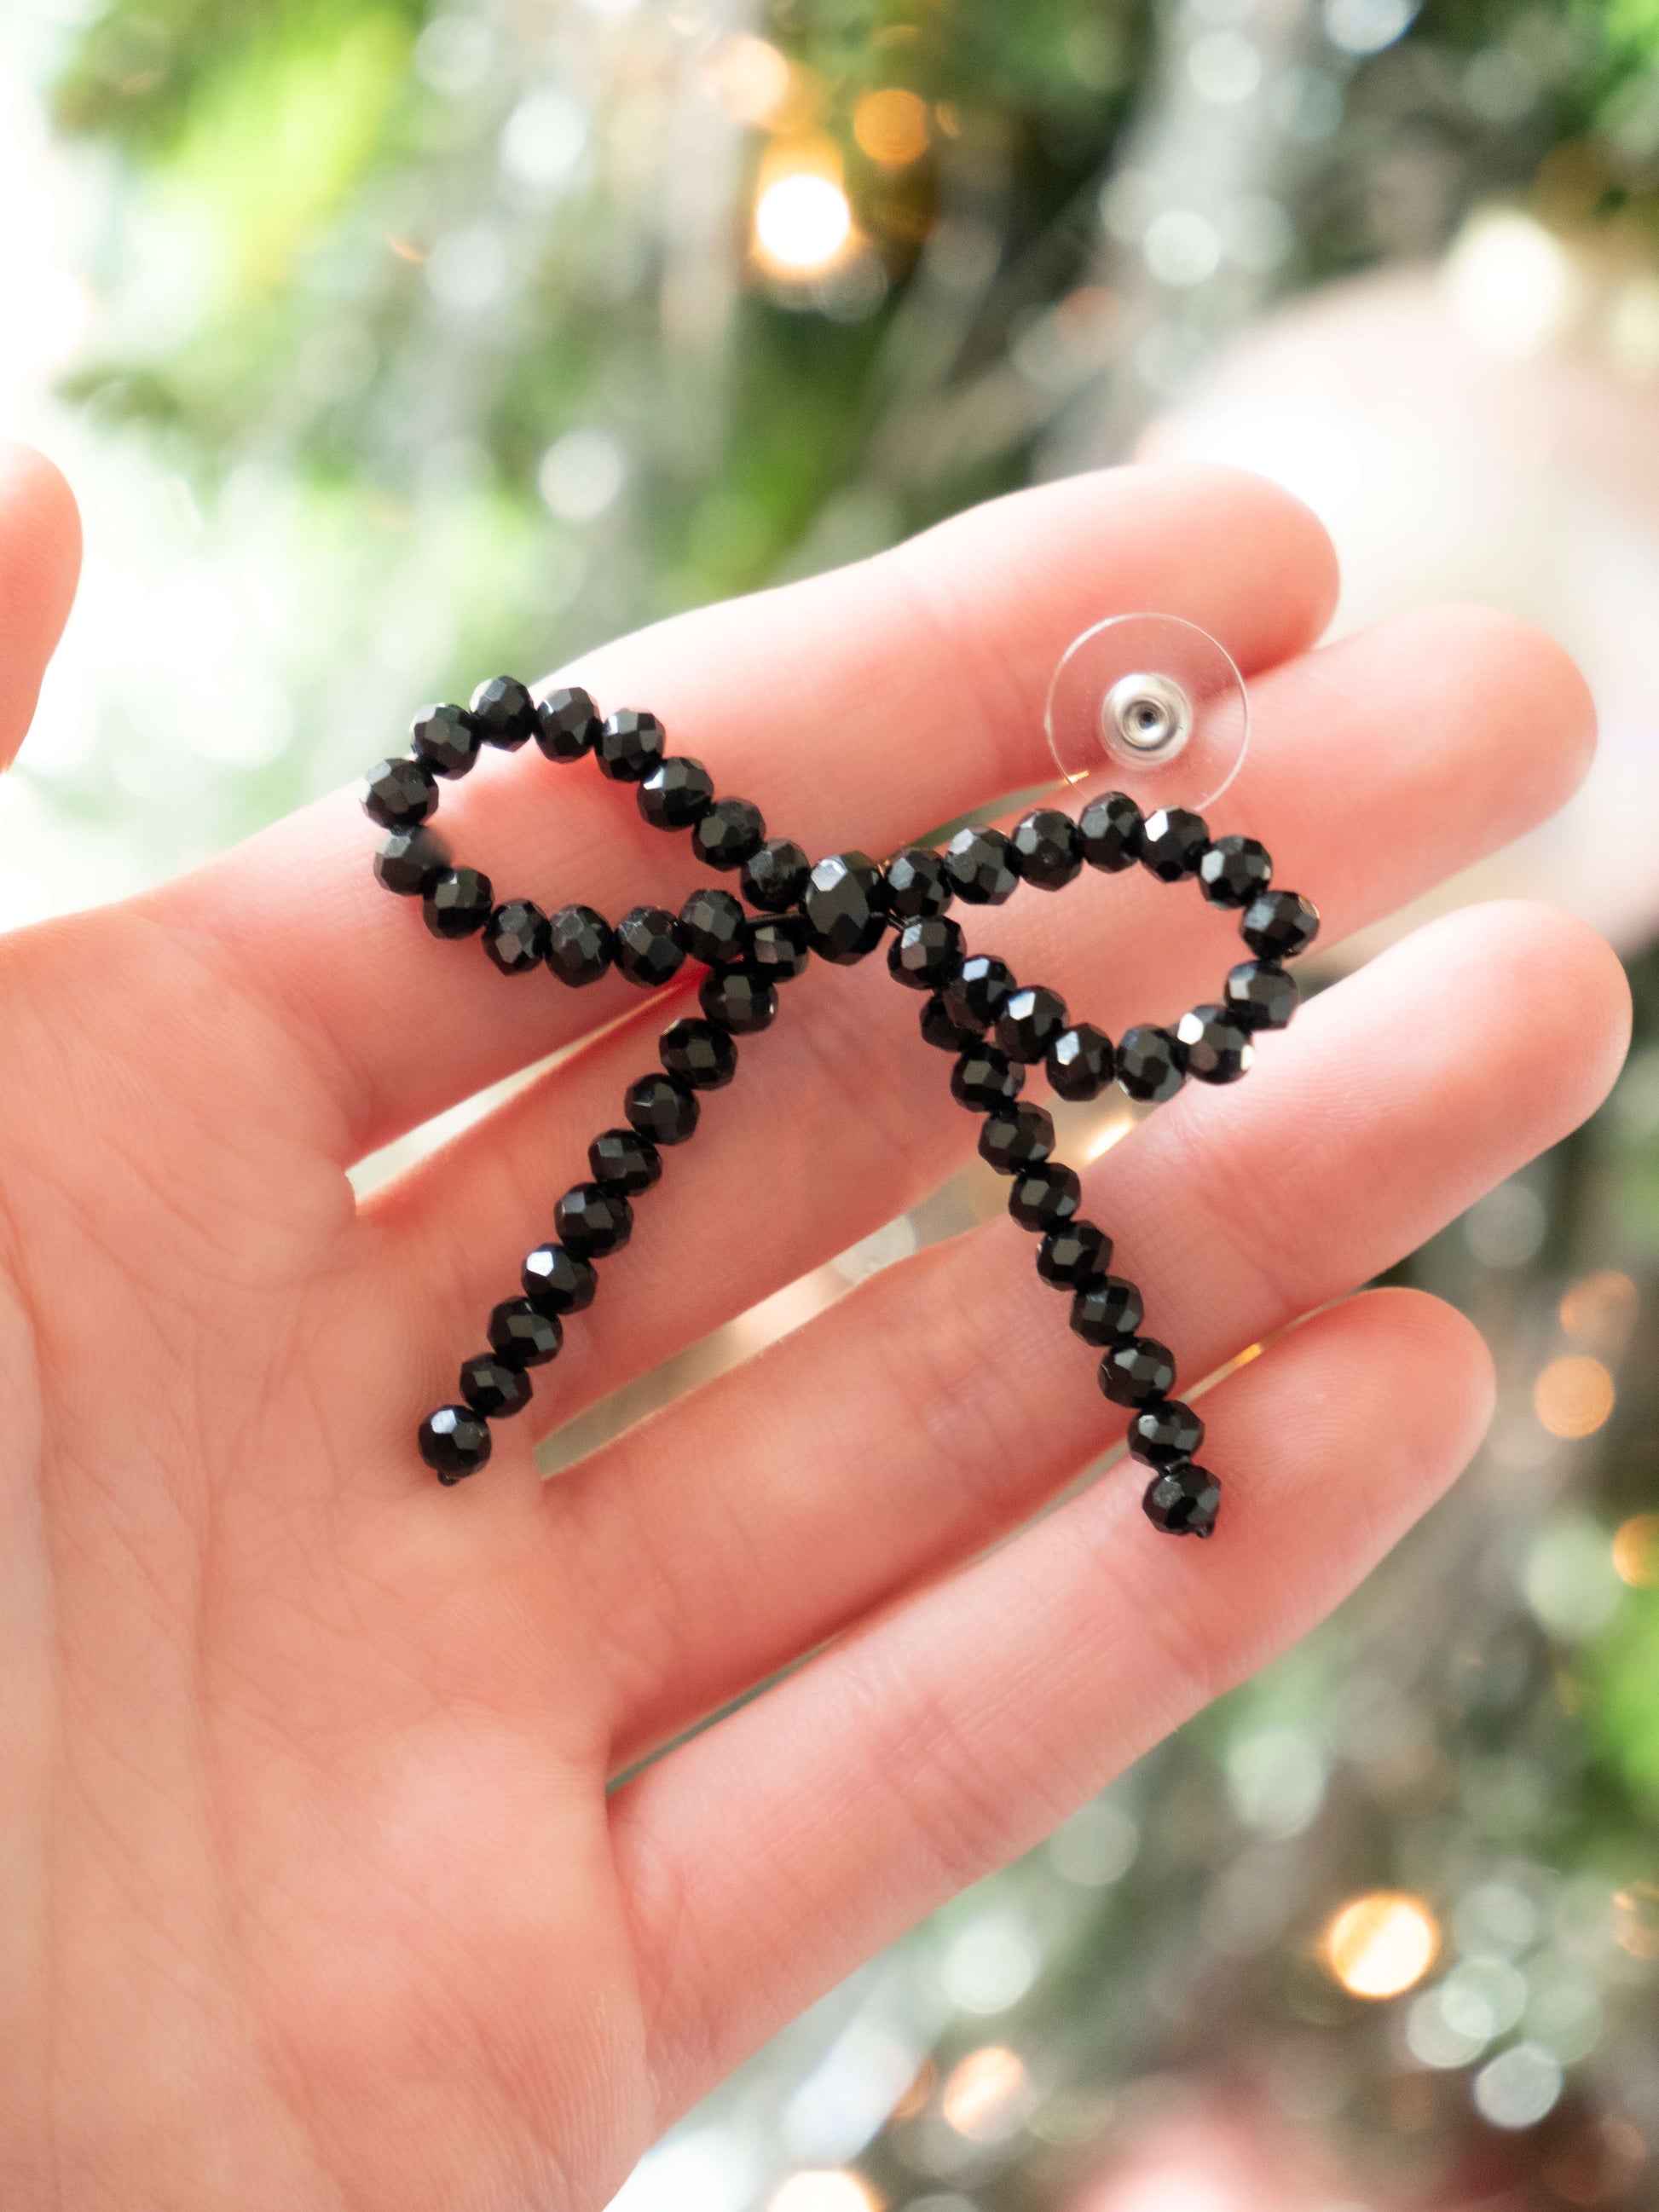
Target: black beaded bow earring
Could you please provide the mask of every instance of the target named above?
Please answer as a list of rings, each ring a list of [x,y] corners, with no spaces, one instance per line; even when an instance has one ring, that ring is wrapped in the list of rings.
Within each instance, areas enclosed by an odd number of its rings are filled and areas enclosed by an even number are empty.
[[[1052,1116],[1020,1096],[1028,1068],[1041,1066],[1060,1098],[1091,1101],[1114,1082],[1142,1103],[1171,1098],[1187,1079],[1230,1084],[1252,1065],[1255,1034],[1288,1024],[1299,994],[1283,963],[1314,942],[1319,913],[1302,894],[1273,888],[1267,852],[1248,836],[1212,836],[1200,812],[1236,775],[1249,738],[1245,688],[1229,656],[1204,632],[1170,617],[1130,616],[1099,623],[1067,649],[1052,684],[1045,725],[1060,775],[1071,783],[1110,760],[1123,787],[1091,799],[1076,817],[1049,805],[1029,811],[1012,830],[964,829],[942,851],[909,846],[881,866],[857,850],[818,860],[768,828],[750,801],[718,798],[701,762],[668,754],[663,725],[650,713],[624,709],[603,719],[586,690],[558,688],[538,701],[515,678],[491,678],[465,708],[437,704],[416,716],[410,753],[371,769],[362,804],[386,835],[374,866],[387,890],[421,900],[427,928],[441,939],[480,934],[488,957],[507,975],[548,968],[566,986],[588,985],[613,966],[641,988],[665,985],[689,959],[703,966],[697,1015],[675,1019],[659,1038],[660,1065],[627,1088],[622,1126],[603,1131],[588,1148],[591,1175],[556,1202],[553,1236],[524,1260],[520,1295],[496,1304],[486,1324],[489,1348],[462,1363],[459,1401],[432,1412],[417,1432],[420,1454],[446,1485],[477,1472],[490,1456],[489,1421],[520,1413],[532,1395],[529,1371],[559,1354],[565,1317],[592,1303],[599,1261],[630,1241],[634,1200],[660,1178],[663,1152],[696,1130],[704,1095],[732,1081],[739,1038],[770,1026],[780,985],[802,974],[812,956],[848,966],[873,953],[890,929],[889,973],[924,996],[921,1036],[952,1056],[951,1093],[981,1120],[978,1151],[1010,1183],[1009,1213],[1038,1237],[1037,1273],[1070,1297],[1072,1330],[1101,1352],[1097,1380],[1106,1399],[1129,1410],[1128,1451],[1151,1470],[1144,1510],[1160,1530],[1207,1537],[1215,1528],[1221,1485],[1196,1462],[1205,1424],[1176,1396],[1174,1355],[1142,1329],[1144,1305],[1134,1284],[1110,1272],[1112,1239],[1081,1216],[1079,1175],[1055,1158]],[[685,831],[709,869],[736,877],[742,899],[718,885],[693,891],[677,915],[645,903],[612,924],[583,904],[546,915],[527,899],[497,902],[489,878],[453,861],[430,826],[442,780],[465,775],[486,744],[513,750],[532,740],[555,763],[592,757],[603,776],[635,786],[640,814],[655,828]],[[1136,1025],[1115,1043],[1045,985],[1023,985],[995,956],[969,952],[949,907],[1002,904],[1022,883],[1055,892],[1089,866],[1112,874],[1139,864],[1164,883],[1192,878],[1211,904],[1237,910],[1249,957],[1229,971],[1219,1000],[1194,1007],[1172,1027]]]

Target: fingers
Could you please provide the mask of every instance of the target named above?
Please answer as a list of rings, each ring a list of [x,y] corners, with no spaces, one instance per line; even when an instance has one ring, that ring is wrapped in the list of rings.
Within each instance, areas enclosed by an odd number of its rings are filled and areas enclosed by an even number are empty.
[[[1490,1363],[1474,1329],[1449,1310],[1415,1293],[1377,1292],[1320,1316],[1206,1398],[1214,1463],[1234,1469],[1216,1540],[1206,1545],[1164,1538],[1145,1523],[1133,1475],[1118,1470],[1000,1550],[860,1630],[792,1678],[649,1770],[613,1800],[612,1834],[639,1946],[665,2123],[775,2028],[947,1896],[1027,1849],[1164,1733],[1292,1640],[1349,1589],[1468,1461],[1490,1414]]]
[[[1304,647],[1327,620],[1334,584],[1329,543],[1306,509],[1260,480],[1219,470],[1119,471],[1046,487],[992,503],[858,567],[672,621],[605,648],[565,673],[610,707],[647,706],[666,723],[672,749],[704,759],[720,792],[758,803],[772,830],[818,853],[856,845],[878,855],[938,823],[1050,775],[1041,720],[1050,672],[1073,635],[1108,612],[1151,605],[1187,616],[1219,635],[1248,669]],[[386,896],[369,873],[376,836],[350,793],[337,793],[162,893],[156,911],[212,950],[237,984],[278,1004],[347,1111],[349,1145],[361,1152],[638,1003],[638,993],[617,976],[574,994],[541,973],[508,982],[488,966],[478,945],[434,943],[409,902]],[[585,901],[611,918],[648,898],[676,906],[698,879],[684,840],[646,827],[627,787],[607,784],[589,764],[555,769],[532,749],[515,759],[490,754],[460,783],[444,787],[441,828],[459,859],[488,871],[499,896],[530,896],[546,908]],[[364,764],[401,743],[389,732],[364,734]]]
[[[22,445],[0,441],[0,767],[13,759],[33,717],[42,677],[67,618],[78,577],[81,545],[79,518],[72,494],[59,471],[40,453]]]

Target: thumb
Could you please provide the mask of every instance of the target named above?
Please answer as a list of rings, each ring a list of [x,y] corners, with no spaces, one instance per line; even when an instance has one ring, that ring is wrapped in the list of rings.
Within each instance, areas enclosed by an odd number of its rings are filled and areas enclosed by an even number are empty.
[[[81,532],[77,506],[65,480],[55,466],[31,447],[0,440],[0,767],[10,763],[32,720],[44,672],[60,635],[72,602],[80,565]]]

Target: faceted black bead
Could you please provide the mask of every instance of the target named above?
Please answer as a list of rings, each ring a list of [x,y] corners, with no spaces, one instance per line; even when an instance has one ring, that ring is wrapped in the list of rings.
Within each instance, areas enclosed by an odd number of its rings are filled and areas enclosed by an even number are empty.
[[[1083,843],[1078,824],[1066,813],[1052,808],[1041,808],[1026,814],[1015,827],[1010,841],[1012,862],[1023,880],[1042,889],[1055,890],[1073,882],[1080,872],[1083,858]]]
[[[742,957],[746,942],[747,919],[741,902],[732,894],[714,887],[693,890],[682,907],[678,919],[681,938],[690,957],[710,967],[729,964]]]
[[[975,1042],[962,1053],[951,1074],[951,1094],[965,1107],[988,1113],[1017,1099],[1024,1082],[1024,1071],[994,1045]]]
[[[1213,1474],[1188,1462],[1170,1467],[1154,1475],[1143,1495],[1143,1510],[1156,1528],[1165,1533],[1208,1539],[1215,1528],[1221,1497],[1221,1485]]]
[[[482,1353],[465,1361],[459,1371],[459,1388],[462,1397],[475,1412],[489,1418],[504,1418],[521,1411],[531,1401],[533,1388],[523,1370],[495,1353]]]
[[[766,1029],[776,1017],[778,1004],[775,988],[767,978],[740,966],[712,971],[703,980],[698,993],[700,1006],[709,1020],[736,1034],[749,1034]]]
[[[483,733],[476,718],[467,709],[453,703],[438,703],[422,708],[410,724],[412,751],[434,775],[457,779],[468,772],[477,760],[483,741]]]
[[[624,1114],[631,1127],[659,1146],[683,1143],[695,1133],[700,1115],[700,1104],[694,1092],[666,1074],[650,1074],[630,1085],[624,1098]]]
[[[1056,1286],[1079,1290],[1108,1272],[1113,1252],[1112,1240],[1095,1224],[1073,1218],[1047,1232],[1038,1250],[1036,1265],[1040,1277]]]
[[[665,750],[665,732],[655,715],[638,710],[622,710],[605,720],[592,748],[601,773],[615,781],[640,782],[662,762]]]
[[[1065,1164],[1049,1160],[1021,1170],[1016,1176],[1009,1194],[1008,1212],[1014,1220],[1030,1231],[1043,1233],[1075,1214],[1080,1203],[1080,1182],[1076,1171]]]
[[[608,1183],[589,1182],[574,1185],[555,1203],[554,1223],[558,1239],[571,1251],[585,1258],[604,1257],[620,1249],[629,1243],[634,1225],[631,1205],[624,1194]]]
[[[1263,959],[1283,961],[1306,951],[1318,935],[1321,917],[1312,901],[1294,891],[1269,891],[1254,899],[1241,918],[1241,933],[1249,947]]]
[[[1080,1287],[1073,1302],[1070,1321],[1072,1329],[1091,1345],[1105,1346],[1134,1336],[1145,1316],[1143,1302],[1136,1286],[1127,1279],[1104,1273]]]
[[[970,904],[1000,904],[1012,896],[1020,880],[1012,865],[1009,840],[1000,831],[989,828],[963,830],[951,840],[942,858],[943,871],[954,894]]]
[[[407,757],[378,762],[368,773],[362,804],[365,811],[379,826],[389,830],[412,830],[428,818],[438,806],[437,783],[433,771],[424,762]]]
[[[386,888],[399,896],[422,896],[433,883],[450,868],[450,854],[444,842],[426,828],[393,833],[381,842],[373,864],[376,878]]]
[[[1243,908],[1267,889],[1272,877],[1272,863],[1267,850],[1257,840],[1230,834],[1214,841],[1200,858],[1198,872],[1200,888],[1209,902],[1224,908]]]
[[[535,705],[536,737],[539,748],[549,759],[561,763],[574,762],[592,750],[599,733],[601,724],[591,696],[579,686],[556,690]]]
[[[949,981],[960,966],[966,946],[960,927],[946,915],[935,915],[904,921],[889,949],[888,966],[895,979],[916,991],[933,992]]]
[[[890,860],[884,871],[888,909],[893,916],[904,921],[945,914],[955,896],[939,854],[930,848],[909,847]]]
[[[1116,1050],[1116,1080],[1131,1097],[1146,1102],[1160,1103],[1176,1095],[1185,1078],[1179,1045],[1169,1031],[1155,1026],[1137,1026],[1126,1032]]]
[[[672,757],[651,770],[640,783],[635,799],[641,816],[651,825],[668,831],[693,826],[708,812],[713,799],[713,780],[702,763],[687,757]]]
[[[1060,1097],[1073,1102],[1091,1101],[1115,1079],[1115,1065],[1113,1042],[1094,1025],[1082,1022],[1066,1030],[1050,1044],[1045,1066],[1050,1085]]]
[[[452,869],[436,878],[428,887],[423,902],[423,918],[429,933],[441,939],[460,939],[483,927],[493,906],[493,890],[489,878],[475,869]]]
[[[1103,1394],[1115,1403],[1131,1407],[1141,1408],[1169,1395],[1175,1384],[1175,1362],[1167,1347],[1149,1338],[1131,1337],[1105,1352],[1098,1369],[1098,1382]]]
[[[1064,1000],[1045,986],[1017,988],[1005,1001],[994,1024],[996,1042],[1011,1058],[1030,1065],[1042,1060],[1066,1030],[1069,1019]]]
[[[471,696],[471,707],[486,742],[507,750],[516,750],[537,734],[538,724],[535,707],[526,686],[511,677],[497,677],[479,685]]]
[[[758,852],[765,836],[765,821],[758,808],[744,799],[725,799],[713,804],[701,817],[693,830],[692,843],[698,859],[721,872],[738,869]]]
[[[500,1358],[522,1368],[547,1363],[556,1357],[562,1346],[562,1325],[557,1315],[526,1296],[501,1302],[491,1310],[486,1332],[490,1346]]]
[[[1109,872],[1118,872],[1128,867],[1139,857],[1144,825],[1139,807],[1125,794],[1113,791],[1093,800],[1083,810],[1078,825],[1084,858],[1095,868]]]
[[[1196,1079],[1213,1084],[1227,1084],[1240,1079],[1254,1062],[1255,1053],[1249,1032],[1224,1006],[1206,1003],[1182,1016],[1175,1030],[1188,1073]]]
[[[1001,1109],[988,1114],[981,1127],[977,1148],[981,1158],[1000,1174],[1012,1175],[1048,1160],[1053,1152],[1055,1138],[1052,1118],[1042,1107],[1022,1102],[1009,1109]]]
[[[1200,817],[1187,809],[1160,809],[1146,817],[1144,824],[1140,855],[1144,866],[1162,881],[1171,884],[1195,872],[1209,844],[1208,828]]]
[[[1152,1467],[1164,1467],[1191,1458],[1202,1445],[1206,1425],[1190,1407],[1179,1401],[1168,1399],[1137,1413],[1127,1430],[1128,1449],[1135,1458]]]
[[[980,1030],[975,1026],[965,1026],[956,1020],[941,997],[935,995],[928,1000],[921,1011],[921,1027],[923,1040],[942,1050],[960,1054],[977,1045],[980,1039]]]
[[[551,917],[546,959],[549,968],[562,981],[574,988],[589,984],[602,976],[614,959],[615,939],[608,923],[593,908],[576,903],[562,908]]]
[[[658,988],[670,981],[682,965],[686,953],[674,917],[659,908],[642,905],[631,910],[617,924],[613,959],[616,966],[629,981],[643,988]]]
[[[491,961],[503,974],[524,974],[539,967],[545,957],[550,940],[549,922],[538,907],[527,901],[512,901],[495,908],[484,927],[483,946]]]
[[[805,924],[799,915],[786,915],[750,921],[746,924],[743,943],[744,964],[775,983],[793,980],[803,973],[809,963],[810,957]]]
[[[824,858],[811,869],[800,903],[812,951],[833,964],[853,964],[874,950],[885,929],[884,887],[880,872],[865,854],[855,850]]]
[[[1294,977],[1273,962],[1249,961],[1235,966],[1227,976],[1223,994],[1229,1013],[1241,1026],[1254,1031],[1287,1026],[1299,1002],[1299,988]]]
[[[744,897],[752,905],[768,913],[782,914],[798,903],[805,888],[810,870],[809,857],[802,848],[789,839],[776,838],[765,841],[744,865],[739,881]]]
[[[620,1188],[625,1194],[636,1195],[659,1181],[662,1170],[660,1156],[653,1142],[629,1127],[608,1129],[592,1141],[588,1149],[589,1170],[598,1182]]]
[[[445,1485],[453,1485],[483,1467],[490,1457],[491,1440],[486,1419],[464,1404],[439,1407],[422,1424],[416,1437],[421,1456]]]
[[[981,1033],[996,1020],[1018,987],[1015,977],[1006,964],[992,955],[972,955],[967,957],[941,994],[951,1018],[962,1027]]]
[[[559,1243],[551,1242],[540,1245],[526,1255],[521,1267],[521,1284],[527,1297],[544,1310],[561,1315],[584,1310],[592,1304],[597,1285],[597,1274],[591,1264]]]
[[[736,1071],[737,1048],[726,1028],[700,1018],[687,1018],[673,1023],[659,1039],[659,1054],[667,1073],[694,1090],[715,1090],[730,1083]]]

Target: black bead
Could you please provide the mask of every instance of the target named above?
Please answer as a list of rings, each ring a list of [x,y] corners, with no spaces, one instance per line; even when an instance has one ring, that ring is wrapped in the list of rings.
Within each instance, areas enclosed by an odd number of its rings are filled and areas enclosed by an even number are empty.
[[[1017,824],[1010,839],[1012,862],[1023,880],[1041,889],[1055,890],[1071,883],[1079,873],[1083,860],[1083,844],[1078,824],[1061,811],[1042,807],[1026,814]]]
[[[417,1433],[418,1448],[422,1459],[445,1485],[453,1485],[483,1467],[490,1457],[491,1440],[487,1421],[464,1404],[441,1407],[425,1419]]]
[[[1171,884],[1195,873],[1209,843],[1207,826],[1200,817],[1187,809],[1161,809],[1145,818],[1140,855],[1144,866],[1162,881]]]
[[[1166,1400],[1138,1412],[1128,1425],[1127,1442],[1130,1453],[1143,1463],[1159,1468],[1191,1459],[1201,1446],[1205,1434],[1205,1424],[1190,1407],[1177,1400]]]
[[[941,997],[936,995],[929,999],[922,1009],[920,1026],[924,1041],[938,1048],[959,1054],[977,1045],[981,1033],[977,1026],[965,1026],[956,1020]]]
[[[867,855],[855,850],[826,857],[812,868],[799,902],[812,951],[834,964],[851,965],[875,949],[886,927],[882,874]]]
[[[746,941],[747,919],[742,905],[734,895],[714,887],[693,890],[682,907],[678,919],[681,939],[691,957],[710,967],[730,964],[743,957]]]
[[[1023,1228],[1042,1234],[1073,1216],[1080,1205],[1080,1181],[1075,1170],[1062,1164],[1049,1160],[1021,1170],[1015,1177],[1009,1194],[1008,1212]]]
[[[483,940],[487,955],[502,973],[511,975],[526,973],[539,967],[546,957],[550,939],[549,921],[538,907],[527,901],[511,901],[494,908],[485,926]]]
[[[1098,1367],[1098,1386],[1108,1399],[1121,1406],[1141,1408],[1169,1395],[1175,1384],[1175,1360],[1166,1346],[1149,1338],[1132,1337],[1107,1350]]]
[[[963,830],[951,840],[941,859],[945,875],[954,894],[967,902],[978,905],[1000,904],[1012,896],[1019,881],[1012,861],[1009,839],[998,830],[988,828]]]
[[[624,1097],[624,1115],[631,1127],[659,1146],[679,1144],[694,1134],[700,1115],[700,1104],[694,1092],[668,1075],[653,1073],[632,1083]]]
[[[1267,850],[1257,840],[1231,834],[1215,840],[1200,858],[1197,876],[1203,896],[1212,903],[1223,908],[1242,908],[1268,888],[1272,877],[1272,863]]]
[[[475,869],[451,869],[432,880],[425,893],[422,915],[429,933],[441,939],[461,939],[483,927],[493,906],[493,890],[489,878]]]
[[[698,859],[712,867],[726,872],[738,869],[759,851],[765,836],[765,821],[758,807],[743,799],[725,799],[714,803],[702,816],[693,830],[692,844]]]
[[[556,1357],[562,1346],[562,1326],[558,1316],[528,1296],[501,1301],[491,1310],[486,1333],[491,1347],[500,1358],[521,1368],[545,1364]]]
[[[1113,1250],[1112,1240],[1092,1223],[1073,1218],[1047,1232],[1039,1248],[1036,1260],[1037,1272],[1044,1280],[1057,1286],[1079,1291],[1109,1268]]]
[[[1249,961],[1233,967],[1226,979],[1223,994],[1229,1013],[1242,1027],[1255,1031],[1287,1026],[1299,1003],[1299,988],[1294,977],[1273,962]]]
[[[683,964],[685,950],[674,917],[659,908],[642,905],[631,909],[616,926],[613,960],[620,973],[641,988],[659,988],[671,980]]]
[[[626,1194],[608,1183],[589,1182],[574,1185],[560,1197],[554,1208],[554,1224],[558,1239],[571,1251],[583,1258],[604,1257],[622,1249],[629,1243],[633,1229],[633,1212]]]
[[[535,707],[526,686],[511,677],[496,677],[479,685],[471,696],[471,708],[486,742],[504,750],[516,750],[537,734],[538,724]]]
[[[887,961],[890,974],[900,982],[917,991],[933,992],[953,978],[963,957],[966,945],[960,927],[946,915],[936,915],[905,921],[890,947]]]
[[[540,1245],[526,1255],[521,1266],[521,1285],[527,1297],[544,1310],[561,1315],[584,1310],[592,1304],[597,1285],[597,1274],[591,1264],[559,1243],[551,1242]]]
[[[1111,1039],[1091,1024],[1081,1023],[1066,1029],[1050,1046],[1045,1060],[1048,1081],[1057,1095],[1070,1101],[1081,1102],[1095,1099],[1115,1077],[1115,1049]]]
[[[660,1156],[655,1144],[630,1127],[609,1129],[592,1140],[588,1149],[589,1170],[598,1182],[617,1188],[631,1197],[648,1188],[659,1179],[662,1170]]]
[[[1093,800],[1083,810],[1078,823],[1083,855],[1091,866],[1107,872],[1119,872],[1133,865],[1140,855],[1144,823],[1139,807],[1125,794],[1113,791]]]
[[[401,896],[422,896],[450,866],[450,854],[444,842],[428,829],[419,828],[413,830],[392,832],[378,848],[374,864],[374,877],[388,890]]]
[[[536,739],[545,757],[559,763],[576,761],[592,750],[601,727],[593,701],[585,689],[572,687],[556,690],[535,705]]]
[[[1283,961],[1306,951],[1317,936],[1321,920],[1318,909],[1311,901],[1294,891],[1269,891],[1253,900],[1241,918],[1241,934],[1250,949],[1264,959]]]
[[[981,1033],[995,1021],[1018,986],[1011,969],[994,956],[975,954],[967,957],[941,994],[951,1018],[960,1026]]]
[[[888,862],[884,873],[889,913],[900,921],[923,919],[945,913],[955,896],[939,854],[931,848],[917,846],[905,848]]]
[[[1176,1035],[1188,1073],[1200,1080],[1219,1085],[1238,1080],[1254,1062],[1255,1054],[1249,1030],[1225,1007],[1206,1003],[1184,1015],[1176,1027]]]
[[[1221,1496],[1221,1485],[1213,1474],[1188,1462],[1167,1468],[1153,1476],[1143,1496],[1143,1510],[1156,1528],[1165,1533],[1208,1539],[1216,1525]]]
[[[1030,1065],[1043,1060],[1068,1028],[1068,1013],[1063,999],[1045,986],[1018,988],[1005,1001],[995,1022],[995,1037],[1000,1047],[1013,1059]]]
[[[673,1023],[659,1039],[659,1054],[667,1073],[695,1090],[713,1090],[730,1084],[736,1072],[737,1048],[728,1030],[720,1025],[701,1018],[687,1018]]]
[[[1048,1160],[1054,1149],[1055,1135],[1052,1117],[1042,1108],[1026,1102],[989,1113],[981,1127],[978,1143],[979,1155],[999,1173],[1011,1175]]]
[[[711,1021],[736,1034],[749,1034],[767,1029],[776,1017],[778,1004],[775,988],[767,978],[743,967],[712,970],[703,980],[697,996],[703,1012]]]
[[[765,841],[744,863],[740,878],[740,889],[749,903],[766,912],[781,915],[798,903],[805,888],[810,871],[810,860],[805,850],[792,840],[778,838]]]
[[[413,830],[432,816],[438,805],[437,783],[433,771],[424,762],[407,757],[378,762],[368,773],[362,802],[364,811],[379,826],[389,830]]]
[[[951,1082],[952,1094],[963,1106],[987,1113],[1012,1103],[1018,1097],[1025,1079],[1024,1068],[1010,1061],[996,1046],[975,1042],[962,1053],[952,1073]]]
[[[533,1389],[525,1370],[493,1352],[476,1355],[464,1362],[459,1373],[460,1395],[475,1412],[489,1418],[505,1418],[521,1411],[531,1401]]]
[[[805,923],[798,915],[783,915],[748,921],[743,940],[743,963],[775,983],[793,980],[803,973],[811,961]]]
[[[1129,1096],[1142,1102],[1160,1103],[1176,1095],[1185,1078],[1179,1045],[1168,1030],[1154,1026],[1138,1026],[1127,1030],[1116,1050],[1116,1074],[1118,1082]]]
[[[677,830],[695,825],[708,812],[713,799],[713,780],[702,763],[687,757],[675,757],[664,760],[640,781],[635,799],[641,815],[650,825],[665,830]]]
[[[468,773],[477,759],[483,739],[477,718],[467,709],[453,703],[438,703],[422,708],[410,725],[413,753],[435,775],[453,780]]]
[[[1069,1327],[1088,1343],[1100,1347],[1133,1338],[1145,1317],[1144,1304],[1137,1287],[1127,1279],[1103,1273],[1079,1287],[1073,1302]]]
[[[551,972],[563,982],[574,988],[592,983],[605,973],[615,955],[615,936],[605,920],[590,907],[575,903],[560,909],[550,919],[546,962]]]
[[[613,781],[640,782],[653,770],[665,757],[666,732],[653,714],[635,710],[622,710],[605,720],[592,748],[601,773]]]

